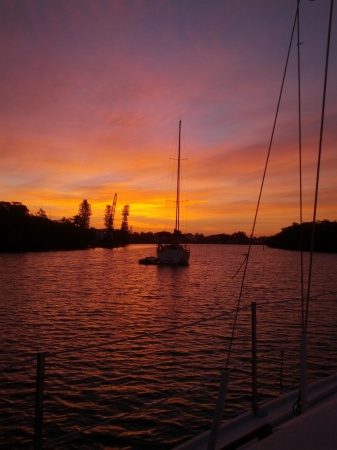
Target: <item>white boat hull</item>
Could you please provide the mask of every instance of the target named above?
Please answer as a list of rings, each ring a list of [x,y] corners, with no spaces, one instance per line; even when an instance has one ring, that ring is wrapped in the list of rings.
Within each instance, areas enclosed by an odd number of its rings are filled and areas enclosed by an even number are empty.
[[[173,265],[178,264],[188,264],[190,255],[190,250],[187,246],[180,244],[166,244],[164,245],[158,245],[157,250],[157,257],[160,263],[163,264]]]

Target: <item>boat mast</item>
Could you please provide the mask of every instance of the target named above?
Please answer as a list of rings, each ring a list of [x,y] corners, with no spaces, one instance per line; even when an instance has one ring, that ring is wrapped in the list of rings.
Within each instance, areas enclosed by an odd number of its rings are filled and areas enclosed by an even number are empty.
[[[180,222],[180,160],[181,140],[181,119],[179,122],[179,129],[178,150],[178,161],[177,178],[176,199],[176,215],[175,230],[179,232]]]

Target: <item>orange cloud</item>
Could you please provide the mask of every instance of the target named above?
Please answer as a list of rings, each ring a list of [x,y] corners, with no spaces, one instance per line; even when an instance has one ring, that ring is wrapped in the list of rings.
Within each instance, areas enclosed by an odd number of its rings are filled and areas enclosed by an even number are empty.
[[[183,158],[183,190],[187,208],[187,231],[208,234],[241,230],[250,232],[259,192],[296,5],[242,5],[238,3],[193,1],[193,8],[189,2],[143,2],[127,6],[122,2],[98,2],[75,4],[60,1],[46,4],[23,2],[19,9],[13,2],[5,2],[0,22],[1,73],[0,148],[0,191],[5,201],[22,201],[33,213],[42,207],[55,219],[75,215],[80,202],[85,198],[92,204],[92,226],[103,227],[104,207],[118,194],[116,217],[118,223],[123,205],[130,204],[130,223],[136,231],[159,231],[172,225],[167,219],[167,206],[174,190],[171,174],[177,147],[177,126],[179,119],[183,120],[182,144]],[[262,234],[270,234],[298,219],[298,160],[296,48],[292,53],[266,178],[257,231]],[[303,187],[305,219],[310,221],[319,133],[326,30],[326,6],[307,1],[303,6],[302,45],[303,79]],[[319,208],[319,217],[335,220],[337,215],[335,196],[336,188],[336,86],[329,82]],[[333,59],[331,81],[337,77],[337,63]],[[336,54],[336,38],[332,43],[332,56]]]

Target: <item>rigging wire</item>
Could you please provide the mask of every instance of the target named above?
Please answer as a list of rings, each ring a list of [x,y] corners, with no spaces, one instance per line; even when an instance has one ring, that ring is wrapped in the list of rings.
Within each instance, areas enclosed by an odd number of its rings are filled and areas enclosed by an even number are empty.
[[[294,21],[292,29],[291,37],[288,49],[286,61],[277,105],[271,136],[269,145],[260,189],[253,223],[248,250],[246,257],[245,256],[244,266],[241,284],[236,310],[227,356],[225,368],[228,369],[229,361],[231,353],[234,337],[238,316],[241,301],[243,292],[243,289],[246,277],[254,233],[263,190],[268,165],[275,132],[277,120],[284,88],[285,80],[294,36],[296,24],[298,19],[299,5],[297,4],[296,12]]]
[[[332,24],[333,8],[334,0],[331,0],[330,7],[329,23],[328,32],[326,55],[325,70],[324,76],[323,95],[321,115],[320,131],[316,177],[315,194],[314,207],[312,225],[311,235],[310,254],[309,264],[308,283],[306,299],[306,303],[305,318],[303,327],[303,331],[305,334],[307,330],[309,309],[310,297],[311,281],[312,275],[313,255],[315,240],[316,217],[318,201],[318,196],[319,180],[321,160],[322,150],[323,133],[324,129],[325,109],[326,100],[327,82],[329,59],[330,51],[330,47]]]
[[[304,259],[303,250],[303,203],[302,180],[302,133],[301,94],[301,86],[300,53],[300,48],[302,44],[300,41],[300,10],[299,8],[300,0],[298,0],[297,5],[298,12],[297,29],[297,62],[298,96],[298,124],[299,164],[299,194],[300,234],[299,238],[300,250],[300,272],[301,294],[301,316],[302,330],[304,326],[304,264],[303,257]]]

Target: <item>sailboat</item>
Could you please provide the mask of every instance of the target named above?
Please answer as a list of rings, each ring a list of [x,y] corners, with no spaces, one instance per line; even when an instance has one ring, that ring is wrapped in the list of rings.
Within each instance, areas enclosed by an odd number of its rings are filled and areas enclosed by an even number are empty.
[[[181,119],[179,123],[178,154],[177,165],[176,199],[176,213],[175,220],[174,239],[173,243],[159,243],[157,247],[157,258],[160,264],[165,264],[171,265],[184,264],[188,264],[190,256],[190,247],[180,242],[181,233],[180,228],[180,180],[181,158]]]

